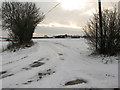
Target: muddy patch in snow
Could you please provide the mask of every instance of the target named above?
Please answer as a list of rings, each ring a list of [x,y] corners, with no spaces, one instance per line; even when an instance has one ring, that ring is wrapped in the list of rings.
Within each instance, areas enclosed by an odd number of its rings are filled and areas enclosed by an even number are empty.
[[[7,73],[7,71],[2,71],[1,73],[0,71],[0,75]]]
[[[33,80],[29,80],[26,82],[21,84],[28,84],[33,82]]]
[[[24,59],[28,57],[29,56],[25,56],[20,59]]]
[[[58,51],[58,55],[61,56],[64,54],[60,52],[59,53]]]
[[[31,78],[24,83],[21,84],[27,85],[25,84],[29,84],[33,82],[37,82],[43,78],[55,73],[56,72],[50,69],[47,70],[42,72],[39,72],[35,77]]]
[[[7,77],[15,75],[14,74],[6,72],[8,71],[3,71],[1,72],[0,73],[0,79],[6,78]]]
[[[45,59],[46,58],[42,58],[37,61],[41,61]]]
[[[50,69],[49,69],[45,72],[44,72],[40,73],[42,72],[38,73],[39,79],[38,80],[42,79],[44,76],[53,74],[54,73],[56,72],[54,71],[53,71]]]
[[[29,70],[33,68],[39,67],[45,64],[45,63],[40,61],[44,60],[44,58],[39,59],[41,60],[35,61],[27,67],[22,68],[22,69],[27,70]]]
[[[72,85],[80,84],[85,83],[87,83],[87,81],[82,79],[79,79],[71,81],[65,83],[65,86]]]
[[[38,67],[44,64],[43,62],[36,61],[34,62],[31,64],[30,63],[30,67],[34,68],[37,67]]]
[[[29,56],[25,56],[20,59],[15,61],[11,61],[7,63],[6,63],[2,65],[13,64],[11,63],[17,62],[23,60]]]

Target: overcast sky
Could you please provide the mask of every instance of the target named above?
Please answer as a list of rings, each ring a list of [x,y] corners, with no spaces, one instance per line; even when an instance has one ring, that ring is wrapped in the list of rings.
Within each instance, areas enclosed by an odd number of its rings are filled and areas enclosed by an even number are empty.
[[[44,0],[44,3],[43,0],[33,0],[35,1],[37,6],[41,8],[41,11],[45,14],[46,14],[45,18],[38,26],[34,35],[39,36],[43,36],[45,34],[51,35],[60,34],[74,34],[78,35],[82,34],[82,27],[86,26],[85,25],[92,16],[92,13],[95,13],[98,9],[98,5],[97,1],[99,0]],[[110,9],[114,7],[115,5],[119,0],[102,0],[102,9]],[[46,13],[52,8],[56,5],[58,5],[56,4],[60,3],[57,7],[47,14]],[[27,1],[29,0],[25,0],[23,1]],[[42,34],[41,32],[42,30]]]
[[[45,14],[46,13],[53,7],[60,2],[60,4],[54,9],[49,13],[48,13],[43,21],[44,22],[41,22],[39,26],[44,26],[44,28],[47,28],[45,32],[47,31],[50,34],[48,35],[56,34],[54,33],[59,34],[65,34],[62,32],[64,31],[66,35],[67,34],[74,34],[79,35],[83,34],[82,27],[84,27],[88,21],[92,16],[92,14],[96,12],[97,10],[98,12],[98,5],[97,0],[93,1],[87,0],[81,0],[83,1],[77,0],[55,0],[58,2],[41,2],[37,3],[37,6],[41,8],[41,12],[42,10]],[[115,6],[118,1],[114,1],[110,0],[106,1],[104,0],[104,2],[102,2],[102,8],[105,9],[111,9]],[[35,33],[36,36],[38,32],[40,32],[39,28],[37,31],[36,29],[37,33]],[[58,27],[63,27],[59,29],[57,29],[53,28],[53,27],[60,28]],[[44,33],[44,31],[43,27],[41,31],[43,31]],[[62,28],[66,28],[66,31],[65,29],[63,30]],[[61,33],[60,32],[61,29]],[[45,34],[47,34],[46,32]]]
[[[58,6],[56,8],[46,15],[46,17],[42,23],[40,24],[54,24],[69,25],[75,25],[79,27],[83,27],[90,18],[95,11],[98,10],[97,1],[97,0],[95,1],[97,2],[88,2],[84,0],[83,1],[77,0],[66,0],[66,3],[65,0],[58,0],[61,1],[61,4]],[[37,6],[41,7],[41,9],[45,14],[48,11],[57,4],[59,3],[57,2],[41,2],[37,3]],[[115,7],[115,2],[103,2],[102,7],[105,9],[109,9],[113,8],[114,5]],[[110,1],[112,0],[108,0]]]

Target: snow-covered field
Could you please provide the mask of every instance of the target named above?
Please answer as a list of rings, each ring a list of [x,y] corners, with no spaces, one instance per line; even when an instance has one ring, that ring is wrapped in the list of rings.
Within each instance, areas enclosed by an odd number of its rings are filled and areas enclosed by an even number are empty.
[[[0,74],[0,81],[2,81],[2,87],[5,88],[117,88],[118,86],[118,57],[106,57],[91,55],[90,56],[91,52],[88,48],[89,48],[84,39],[44,39],[40,40],[33,40],[36,44],[32,47],[25,49],[20,50],[16,52],[4,52],[0,53],[1,56],[2,54],[2,59],[0,62],[2,67],[2,71]],[[85,81],[78,84],[72,85],[65,85],[67,82],[78,79]],[[2,46],[5,47],[7,42],[3,42]]]

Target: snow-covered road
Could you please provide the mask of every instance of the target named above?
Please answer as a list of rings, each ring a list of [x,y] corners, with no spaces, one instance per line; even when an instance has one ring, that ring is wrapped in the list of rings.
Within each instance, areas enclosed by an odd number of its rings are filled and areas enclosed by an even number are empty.
[[[40,40],[34,40],[36,44],[33,47],[25,49],[20,50],[16,52],[6,52],[0,53],[2,56],[2,65],[2,71],[0,75],[0,80],[2,80],[2,84],[3,88],[117,88],[118,86],[118,57],[107,57],[103,59],[103,57],[90,55],[92,53],[89,50],[85,40],[83,39],[44,39]],[[85,81],[87,82],[73,85],[67,85],[66,87],[65,83],[77,79],[81,79]]]

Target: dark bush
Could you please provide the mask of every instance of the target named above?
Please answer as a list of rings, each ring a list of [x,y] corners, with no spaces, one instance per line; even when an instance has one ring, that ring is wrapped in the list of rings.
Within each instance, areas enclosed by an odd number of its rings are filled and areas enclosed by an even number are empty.
[[[44,16],[42,12],[40,12],[40,9],[36,7],[35,3],[29,2],[3,2],[2,5],[2,22],[3,30],[8,30],[9,34],[9,38],[11,39],[13,44],[15,45],[15,43],[19,44],[20,45],[26,44],[30,42],[31,42],[31,41],[35,28],[39,22],[41,22],[44,18]]]
[[[84,27],[85,32],[85,36],[89,37],[90,38],[86,38],[88,42],[91,46],[92,49],[101,54],[104,54],[113,55],[120,51],[120,15],[118,15],[118,13],[116,9],[112,10],[105,9],[107,10],[103,10],[102,13],[102,17],[103,33],[103,41],[102,39],[103,45],[101,49],[100,45],[102,45],[99,43],[101,43],[100,39],[99,18],[99,14],[97,13],[96,12],[91,20],[90,18],[90,20],[85,28]],[[100,52],[101,50],[102,49],[105,51],[101,52]]]

